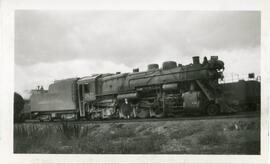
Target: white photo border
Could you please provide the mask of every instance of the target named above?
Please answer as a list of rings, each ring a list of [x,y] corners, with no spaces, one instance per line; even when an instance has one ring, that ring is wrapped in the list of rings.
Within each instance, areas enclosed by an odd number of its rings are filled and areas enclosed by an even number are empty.
[[[0,85],[0,149],[1,155],[0,162],[11,163],[266,163],[269,156],[269,140],[268,136],[269,130],[269,106],[270,62],[270,3],[266,0],[211,0],[183,0],[179,1],[175,0],[170,1],[160,0],[80,0],[2,0],[0,3],[1,10],[0,17],[0,34],[1,38],[0,43],[0,74],[1,76]],[[201,10],[212,11],[221,10],[230,11],[234,10],[241,11],[252,10],[261,11],[261,84],[261,155],[95,155],[89,154],[85,155],[75,154],[67,155],[61,154],[57,155],[53,154],[13,154],[13,112],[13,103],[14,81],[14,23],[15,11],[19,9],[30,10],[192,10],[196,11]]]

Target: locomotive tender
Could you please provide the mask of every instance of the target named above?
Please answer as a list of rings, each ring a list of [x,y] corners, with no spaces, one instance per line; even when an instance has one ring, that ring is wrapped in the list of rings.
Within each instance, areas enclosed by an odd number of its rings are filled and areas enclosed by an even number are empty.
[[[108,73],[104,74],[96,74],[81,78],[73,78],[55,81],[52,85],[51,83],[48,90],[34,90],[30,98],[30,114],[31,118],[42,120],[62,119],[66,120],[82,118],[93,119],[120,118],[138,118],[157,117],[170,116],[179,113],[191,113],[212,115],[216,115],[221,112],[231,112],[234,110],[230,106],[230,102],[224,100],[218,84],[218,80],[223,78],[224,63],[215,56],[211,56],[210,61],[205,57],[203,63],[200,63],[200,57],[194,56],[192,64],[186,65],[182,65],[172,61],[164,62],[161,69],[158,64],[150,64],[147,71],[140,72],[139,69],[133,69],[133,73],[120,73],[112,74]]]

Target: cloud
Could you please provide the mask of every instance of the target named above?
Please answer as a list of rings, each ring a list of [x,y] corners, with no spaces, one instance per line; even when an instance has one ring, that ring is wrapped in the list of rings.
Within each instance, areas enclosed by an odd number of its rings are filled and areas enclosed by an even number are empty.
[[[205,49],[212,50],[235,49],[239,48],[254,47],[260,45],[260,12],[252,11],[206,11],[195,12],[187,11],[61,11],[19,11],[16,12],[16,34],[15,43],[16,63],[21,65],[34,64],[40,62],[52,62],[63,61],[81,58],[94,59],[107,59],[116,63],[120,63],[129,64],[134,66],[139,62],[155,60],[166,48],[168,52],[177,54],[180,56],[191,56]]]
[[[188,64],[192,62],[192,56],[209,56],[216,55],[225,62],[225,73],[229,74],[232,72],[245,75],[250,72],[260,73],[260,11],[101,11],[97,10],[93,11],[59,11],[53,10],[49,11],[33,10],[15,10],[15,90],[19,92],[27,95],[27,91],[40,84],[46,86],[54,80],[59,79],[79,76],[80,77],[95,73],[118,72],[116,71],[128,72],[137,67],[144,71],[149,63],[157,63],[161,65],[163,61],[173,60],[183,64]]]
[[[38,85],[42,85],[46,88],[55,80],[63,79],[68,78],[81,77],[88,76],[92,74],[101,73],[112,73],[124,71],[125,72],[131,72],[132,69],[122,64],[117,64],[110,61],[102,60],[95,60],[97,61],[92,60],[91,62],[86,60],[72,60],[68,61],[51,63],[39,63],[32,65],[25,66],[15,65],[15,89],[18,93],[22,94],[23,97],[28,98],[30,94],[31,89],[35,89]]]
[[[133,68],[128,65],[113,63],[112,61],[104,60],[70,60],[68,61],[59,62],[51,63],[38,63],[33,65],[23,66],[19,65],[15,65],[15,90],[26,98],[29,98],[30,94],[30,90],[35,88],[39,85],[43,85],[46,89],[55,80],[76,77],[81,77],[88,76],[92,74],[100,73],[131,72]],[[260,75],[260,54],[260,47],[256,47],[251,49],[243,49],[224,51],[213,51],[205,50],[199,55],[202,63],[203,56],[207,56],[209,60],[211,55],[215,55],[219,56],[219,59],[225,62],[225,77],[230,80],[232,72],[236,76],[243,77],[247,77],[248,73],[254,72],[256,75]],[[158,63],[161,68],[162,62],[159,61],[173,60],[183,64],[188,64],[192,62],[192,58],[183,58],[183,60],[179,60],[176,54],[174,56],[166,57],[165,55],[161,55],[158,60],[151,62],[154,63]],[[148,62],[143,62],[135,67],[140,69],[140,71],[145,71],[147,68]],[[259,66],[257,67],[251,67],[253,66]]]
[[[256,75],[260,75],[260,61],[261,57],[260,52],[260,47],[258,46],[259,47],[248,48],[229,50],[212,51],[206,50],[203,51],[202,54],[210,54],[218,56],[220,60],[224,61],[225,65],[225,69],[224,74],[225,76],[230,77],[232,73],[235,74],[239,75],[241,77],[245,77],[245,79],[248,75],[248,73],[255,73]]]

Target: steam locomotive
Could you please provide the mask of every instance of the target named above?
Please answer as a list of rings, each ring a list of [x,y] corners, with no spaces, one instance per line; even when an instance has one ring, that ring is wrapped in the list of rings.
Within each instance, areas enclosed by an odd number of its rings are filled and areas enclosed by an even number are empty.
[[[108,73],[102,74],[95,74],[90,76],[79,78],[72,78],[55,81],[53,84],[50,84],[48,90],[41,89],[33,90],[30,99],[29,110],[26,114],[32,119],[42,120],[40,121],[57,119],[68,120],[75,120],[81,118],[92,120],[97,119],[126,118],[138,118],[159,117],[174,116],[180,113],[197,114],[202,114],[211,116],[226,112],[236,112],[234,107],[235,102],[225,97],[218,80],[223,78],[224,62],[219,60],[217,56],[212,56],[209,60],[205,57],[201,64],[199,56],[194,56],[192,64],[186,65],[182,65],[172,61],[163,62],[161,69],[158,64],[152,64],[148,65],[148,70],[140,72],[138,68],[134,69],[132,73],[122,73],[118,72],[115,74]]]

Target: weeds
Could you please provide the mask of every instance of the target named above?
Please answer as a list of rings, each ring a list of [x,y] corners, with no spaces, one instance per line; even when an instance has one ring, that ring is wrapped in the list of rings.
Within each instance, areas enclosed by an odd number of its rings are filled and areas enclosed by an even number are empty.
[[[214,132],[212,133],[208,133],[204,135],[199,136],[199,139],[198,137],[199,144],[206,145],[217,145],[223,143],[227,141],[227,139],[225,135],[223,135],[223,133]]]
[[[37,128],[36,126],[29,126],[27,127],[21,126],[17,128],[16,128],[14,132],[14,152],[19,153],[24,153],[30,150],[30,152],[33,147],[41,147],[44,145],[44,141],[46,140],[50,140],[49,138],[53,136],[52,133],[53,133],[51,128],[46,128],[46,130]]]
[[[77,138],[78,138],[80,133],[80,126],[76,124],[69,125],[67,122],[63,122],[65,123],[62,123],[62,125],[58,130],[62,133],[69,139],[74,138],[72,137]]]
[[[223,133],[223,128],[222,124],[217,124],[219,125],[212,125],[207,128],[204,133],[201,134],[198,138],[199,144],[206,145],[217,145],[223,143],[225,143],[227,140],[227,138],[224,132]]]
[[[112,139],[111,137],[105,136],[101,136],[93,138],[93,140],[87,140],[80,146],[82,149],[82,153],[105,154],[136,154],[155,153],[160,152],[161,148],[161,147],[165,142],[165,138],[161,135],[153,134],[149,136],[134,137],[136,138],[134,138],[124,137],[120,135],[118,135],[122,137]],[[110,138],[110,140],[107,139]]]
[[[125,128],[120,128],[122,129],[117,129],[110,131],[110,134],[104,134],[105,139],[109,140],[113,140],[121,138],[124,138],[135,137],[136,135],[133,129]]]
[[[14,126],[14,153],[73,153],[104,154],[150,154],[165,153],[208,154],[258,154],[260,151],[260,133],[259,129],[260,122],[258,121],[227,122],[223,121],[217,122],[184,122],[174,123],[170,125],[166,124],[166,131],[161,124],[112,124],[97,124],[81,125],[71,124],[67,122],[55,125],[39,124],[34,125],[28,124],[18,125]],[[234,129],[235,124],[239,126],[238,130]]]
[[[176,131],[175,131],[170,134],[170,138],[174,139],[178,139],[193,135],[194,134],[198,133],[204,130],[201,124],[194,124],[190,126],[186,126]]]
[[[14,130],[14,152],[17,153],[84,153],[88,153],[99,154],[103,153],[116,154],[126,154],[133,153],[137,154],[144,153],[152,153],[159,152],[161,148],[161,145],[165,143],[164,136],[157,134],[153,133],[149,133],[146,135],[141,136],[137,136],[134,130],[130,128],[125,127],[122,125],[105,132],[98,132],[99,126],[94,125],[92,126],[87,126],[71,125],[67,123],[63,123],[61,126],[51,127],[46,127],[38,128],[38,126],[21,126],[15,129]]]

